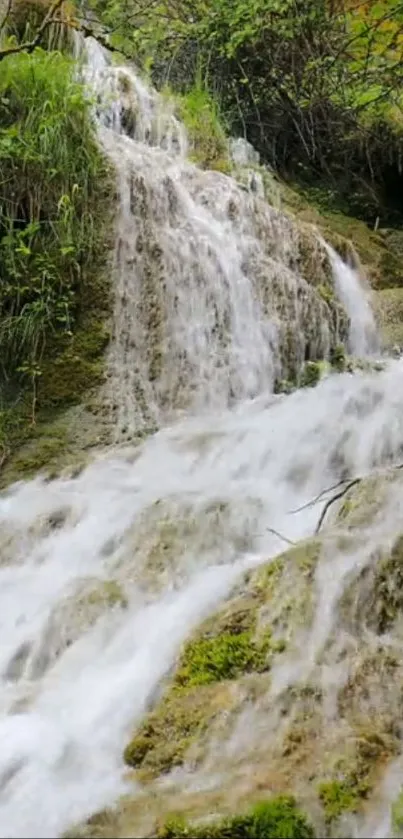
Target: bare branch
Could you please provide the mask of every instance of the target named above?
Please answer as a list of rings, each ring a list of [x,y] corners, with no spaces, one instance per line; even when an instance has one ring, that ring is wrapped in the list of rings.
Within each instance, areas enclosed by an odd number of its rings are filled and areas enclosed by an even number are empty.
[[[317,504],[327,494],[335,490],[349,482],[350,479],[346,478],[348,479],[343,479],[338,482],[330,487],[321,491],[316,497],[311,500],[300,507],[294,509],[289,511],[290,514],[294,514],[311,507]]]
[[[42,36],[46,30],[52,23],[60,21],[55,15],[61,8],[65,1],[66,0],[56,0],[49,9],[32,40],[10,47],[0,49],[0,61],[11,55],[24,52],[31,53],[40,43]]]
[[[341,491],[330,498],[326,503],[322,511],[317,525],[315,531],[316,535],[319,532],[324,520],[328,510],[332,504],[338,500],[342,497],[354,486],[358,484],[362,481],[362,478],[355,478],[348,483]]]
[[[12,8],[13,0],[8,0],[6,10],[3,18],[1,22],[0,23],[0,35],[3,30],[6,24],[10,14]]]
[[[288,544],[292,546],[294,546],[296,543],[291,540],[283,535],[273,528],[267,526],[266,530],[279,538],[284,541]]]

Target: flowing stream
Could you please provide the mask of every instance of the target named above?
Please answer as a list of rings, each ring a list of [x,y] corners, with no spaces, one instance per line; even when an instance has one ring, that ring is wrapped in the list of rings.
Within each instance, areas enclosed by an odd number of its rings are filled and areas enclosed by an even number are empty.
[[[314,338],[327,355],[332,327],[321,315],[322,302],[313,302],[311,286],[295,269],[295,231],[287,217],[267,205],[260,206],[259,224],[265,224],[265,250],[257,236],[250,195],[224,174],[202,173],[186,161],[187,135],[169,105],[147,89],[131,70],[109,66],[99,48],[90,40],[87,79],[98,93],[99,137],[118,171],[120,204],[113,269],[116,291],[115,333],[110,355],[109,400],[116,430],[117,446],[100,454],[80,475],[48,481],[41,477],[9,488],[0,498],[0,836],[5,837],[54,837],[113,801],[124,791],[122,750],[134,725],[139,722],[188,634],[229,592],[244,570],[271,558],[295,541],[313,533],[323,504],[294,512],[336,482],[403,458],[403,362],[387,361],[384,372],[331,375],[314,388],[299,390],[289,396],[275,396],[271,388],[281,362],[281,314],[258,294],[256,278],[263,274],[290,303],[296,350],[304,360],[304,304],[312,303]],[[364,292],[352,271],[334,257],[334,268],[350,319],[350,342],[363,355],[375,348],[364,336],[373,333]],[[332,587],[325,577],[320,594],[329,619],[321,634],[330,632],[332,608],[344,578],[342,568]],[[157,429],[138,447],[129,443],[138,426]],[[348,280],[355,283],[348,306]],[[397,529],[401,511],[396,506],[394,525]]]

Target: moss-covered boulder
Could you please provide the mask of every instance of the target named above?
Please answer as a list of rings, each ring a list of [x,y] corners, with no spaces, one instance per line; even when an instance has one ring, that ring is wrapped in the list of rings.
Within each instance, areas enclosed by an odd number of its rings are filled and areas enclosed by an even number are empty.
[[[401,538],[387,537],[378,526],[391,493],[399,492],[401,472],[391,471],[356,485],[354,503],[343,509],[343,502],[351,501],[350,494],[339,502],[339,510],[317,539],[307,540],[243,576],[225,603],[185,643],[163,689],[124,751],[129,780],[136,782],[114,809],[96,815],[73,834],[82,837],[181,835],[222,836],[214,830],[249,829],[242,820],[262,798],[294,795],[308,814],[318,836],[350,835],[355,820],[370,808],[383,774],[400,750],[399,720],[403,711],[403,655],[399,644],[390,649],[385,642],[385,630],[400,639],[399,556]],[[382,534],[374,546],[373,533]]]
[[[294,798],[290,796],[281,796],[267,801],[262,801],[247,813],[242,815],[229,817],[221,821],[215,821],[200,825],[188,824],[182,820],[171,819],[157,832],[158,839],[184,839],[192,836],[196,839],[269,839],[311,839],[315,836],[314,829],[303,812],[298,807]]]
[[[395,288],[389,288],[381,289],[374,294],[374,309],[376,317],[380,325],[381,333],[385,348],[390,350],[398,354],[402,353],[403,343],[403,288],[399,286]]]

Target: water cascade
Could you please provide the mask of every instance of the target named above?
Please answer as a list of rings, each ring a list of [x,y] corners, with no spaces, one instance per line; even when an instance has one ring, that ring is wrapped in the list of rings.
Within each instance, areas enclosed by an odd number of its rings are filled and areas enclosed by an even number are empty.
[[[373,314],[370,303],[368,290],[355,268],[343,261],[335,251],[327,245],[326,248],[332,264],[337,292],[350,318],[349,349],[353,355],[363,358],[376,354],[379,350],[379,339]]]
[[[298,390],[289,396],[274,396],[273,381],[310,358],[327,357],[331,348],[349,333],[353,349],[367,353],[367,315],[358,284],[347,301],[351,273],[335,286],[350,318],[350,325],[339,302],[328,303],[318,290],[314,268],[301,264],[302,233],[292,221],[223,174],[201,171],[186,160],[187,137],[170,104],[147,89],[131,69],[108,66],[101,50],[89,40],[87,78],[98,93],[99,137],[117,170],[119,203],[113,271],[116,290],[114,337],[110,351],[107,393],[120,446],[99,454],[81,474],[48,481],[41,477],[11,487],[0,496],[0,744],[0,836],[5,837],[56,837],[101,808],[111,805],[126,788],[122,752],[135,723],[139,723],[189,633],[228,595],[245,570],[261,564],[314,531],[324,503],[309,506],[310,501],[340,481],[400,462],[403,451],[403,362],[386,362],[384,372],[331,375],[312,388]],[[394,492],[385,518],[377,520],[348,551],[324,556],[315,581],[317,593],[312,633],[285,656],[283,666],[273,673],[271,708],[284,688],[306,678],[330,642],[337,617],[337,604],[349,580],[369,562],[364,544],[388,544],[401,527],[401,500]],[[319,274],[326,271],[326,250],[318,239],[310,254]],[[128,442],[138,427],[158,428],[138,447]],[[333,278],[344,270],[334,255]]]

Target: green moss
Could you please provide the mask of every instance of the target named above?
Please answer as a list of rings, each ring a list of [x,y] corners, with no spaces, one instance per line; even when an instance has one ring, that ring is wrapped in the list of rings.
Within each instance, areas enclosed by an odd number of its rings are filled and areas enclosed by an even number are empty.
[[[111,311],[109,276],[106,266],[107,254],[110,246],[112,174],[98,147],[88,101],[74,74],[74,64],[66,55],[38,50],[32,54],[11,57],[2,63],[0,83],[0,142],[6,185],[0,192],[0,271],[4,280],[0,293],[0,342],[3,371],[0,376],[0,462],[11,464],[17,451],[14,472],[29,473],[53,460],[63,442],[57,433],[44,445],[42,431],[55,421],[65,409],[82,401],[83,394],[91,391],[103,382],[103,356],[109,337],[106,325]],[[22,445],[25,451],[21,457],[17,450]],[[38,5],[46,8],[46,0]]]
[[[344,497],[337,515],[338,520],[343,520],[350,528],[354,528],[369,524],[374,515],[379,511],[385,499],[385,494],[388,486],[389,480],[393,478],[392,474],[378,475],[364,479],[356,486],[351,489]]]
[[[396,244],[395,240],[388,235],[388,231],[373,231],[365,222],[343,212],[330,210],[327,194],[322,190],[305,189],[296,184],[289,185],[279,182],[279,187],[284,209],[304,222],[317,226],[326,240],[332,245],[342,258],[354,262],[356,253],[373,287],[380,289],[396,287],[401,287],[403,281],[399,252],[400,244]]]
[[[261,596],[265,598],[273,592],[278,584],[283,574],[285,566],[285,559],[283,554],[281,557],[278,557],[266,565],[257,570],[254,579],[254,586]]]
[[[124,750],[124,761],[133,768],[141,768],[147,777],[157,776],[168,771],[175,766],[182,765],[186,753],[194,741],[201,736],[220,708],[220,701],[209,686],[199,687],[179,692],[171,690],[158,707],[147,716],[137,733]]]
[[[194,839],[270,839],[311,839],[315,834],[312,826],[305,815],[298,807],[294,798],[290,796],[279,796],[270,800],[261,802],[244,815],[237,815],[212,823],[201,825],[189,825],[185,821],[172,819],[165,824],[157,834],[160,839],[185,839],[185,837],[194,837]]]
[[[199,165],[205,168],[226,173],[231,171],[228,152],[228,143],[224,129],[221,123],[217,105],[206,89],[197,83],[190,91],[178,99],[179,114],[188,131],[191,147],[190,157]]]
[[[28,477],[45,468],[50,468],[59,455],[63,452],[66,444],[66,437],[60,433],[60,436],[47,438],[37,437],[34,445],[22,454],[17,454],[13,462],[13,470],[15,477],[22,476]]]
[[[317,291],[325,302],[329,304],[333,302],[335,298],[334,291],[330,286],[322,284],[317,285]]]
[[[379,268],[380,278],[378,284],[378,288],[403,287],[403,273],[401,259],[397,254],[389,250],[383,250],[380,256],[379,263]]]
[[[381,560],[377,565],[373,587],[372,606],[370,610],[371,622],[379,633],[383,633],[389,630],[403,609],[403,536],[400,536],[393,547],[389,556]]]
[[[346,811],[355,811],[359,800],[357,793],[346,781],[332,780],[334,781],[326,781],[321,783],[318,788],[318,793],[324,809],[325,819],[329,823],[339,818],[342,813]]]
[[[296,382],[286,379],[276,380],[273,387],[273,392],[276,394],[289,394],[293,392],[297,387]]]
[[[241,596],[218,614],[205,622],[199,635],[189,641],[184,647],[170,688],[155,710],[150,713],[124,752],[124,759],[131,767],[140,768],[147,775],[155,776],[183,763],[184,757],[193,743],[197,751],[202,745],[203,735],[216,715],[229,708],[234,700],[231,693],[231,681],[249,673],[262,673],[270,669],[272,657],[284,651],[286,645],[282,638],[273,639],[271,631],[264,626],[260,632],[256,630],[257,613],[262,601],[254,587],[252,594]]]
[[[301,570],[310,573],[315,567],[320,555],[321,549],[321,542],[317,539],[312,539],[297,544],[265,567],[259,570],[258,577],[258,584],[272,589],[278,584],[286,568],[296,566]]]
[[[391,817],[393,834],[395,837],[399,837],[403,835],[403,791],[401,791],[396,799],[392,804],[391,809]]]
[[[356,811],[362,808],[370,793],[379,781],[381,773],[387,761],[399,751],[399,740],[390,733],[388,724],[374,716],[374,720],[367,721],[355,729],[354,738],[350,741],[348,751],[345,756],[337,761],[334,768],[338,776],[337,781],[332,781],[320,786],[319,791],[324,805],[330,817],[335,819],[344,810]]]
[[[271,636],[268,631],[260,641],[256,641],[253,630],[239,632],[228,632],[211,637],[196,638],[188,643],[181,658],[181,662],[175,676],[175,683],[181,687],[207,684],[226,679],[234,679],[244,673],[251,672],[262,672],[269,668],[269,653],[271,649]]]
[[[321,370],[319,362],[308,361],[304,366],[301,374],[299,383],[301,387],[312,387],[316,385],[320,379],[321,375]]]
[[[388,288],[380,290],[374,295],[374,308],[380,327],[383,341],[386,348],[391,349],[397,346],[403,346],[403,287],[397,288]]]
[[[343,372],[346,368],[346,352],[344,347],[342,344],[338,344],[331,352],[330,361],[332,367],[338,372]]]

